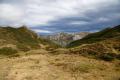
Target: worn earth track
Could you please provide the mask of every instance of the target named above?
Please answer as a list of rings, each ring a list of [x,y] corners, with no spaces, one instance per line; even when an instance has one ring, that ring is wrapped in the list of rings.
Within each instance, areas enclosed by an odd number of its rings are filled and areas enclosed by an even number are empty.
[[[44,54],[39,53],[39,54],[35,54],[23,56],[11,58],[4,58],[0,59],[0,80],[119,80],[120,78],[120,68],[118,64],[117,68],[114,64],[114,63],[107,62],[94,59],[91,59],[84,57],[72,54],[71,55],[67,54],[63,54],[53,55],[46,52],[46,54],[44,51]],[[36,52],[38,53],[40,51]]]
[[[71,74],[67,74],[69,73],[63,71],[52,65],[51,64],[49,61],[49,57],[48,55],[44,55],[40,54],[41,55],[34,55],[18,58],[16,58],[8,60],[4,60],[2,61],[1,59],[1,62],[4,62],[0,64],[2,65],[0,71],[1,69],[0,73],[2,77],[0,77],[0,80],[74,80],[74,78],[69,75]]]

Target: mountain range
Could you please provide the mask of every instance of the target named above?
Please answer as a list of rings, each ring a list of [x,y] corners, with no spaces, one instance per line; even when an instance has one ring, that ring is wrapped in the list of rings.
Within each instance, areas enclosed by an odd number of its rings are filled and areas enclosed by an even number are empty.
[[[87,32],[83,32],[75,33],[71,33],[59,32],[61,33],[57,33],[52,35],[44,35],[43,37],[46,39],[53,41],[55,43],[60,45],[64,47],[70,43],[70,42],[81,39],[87,35],[91,33]]]
[[[120,25],[110,28],[107,28],[98,32],[92,33],[87,32],[73,33],[72,34],[66,33],[60,33],[52,35],[43,36],[39,36],[38,34],[33,31],[29,29],[25,26],[22,26],[18,28],[9,27],[0,27],[0,54],[7,53],[11,51],[12,53],[18,51],[29,51],[35,49],[40,49],[53,50],[54,52],[54,49],[59,48],[62,46],[64,49],[66,46],[68,52],[66,53],[80,54],[86,56],[91,55],[97,58],[102,58],[107,56],[107,58],[120,58]]]
[[[98,32],[93,33],[89,33],[83,32],[70,34],[66,33],[60,33],[48,36],[40,35],[29,29],[25,26],[22,26],[18,28],[14,28],[9,26],[7,27],[0,27],[0,80],[52,80],[102,80],[120,80],[120,25],[117,26],[109,28],[107,28]]]

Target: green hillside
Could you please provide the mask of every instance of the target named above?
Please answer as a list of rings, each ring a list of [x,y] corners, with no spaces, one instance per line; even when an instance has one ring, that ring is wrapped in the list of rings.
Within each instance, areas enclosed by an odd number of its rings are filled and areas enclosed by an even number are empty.
[[[70,49],[70,53],[78,54],[89,57],[93,57],[98,59],[102,59],[105,60],[110,61],[114,59],[120,59],[120,26],[117,26],[113,28],[108,28],[99,32],[98,32],[91,34],[80,40],[78,40],[74,42],[70,43],[69,47],[73,47],[71,48]]]
[[[75,41],[71,42],[67,47],[73,47],[78,46],[84,44],[89,44],[93,43],[104,40],[112,38],[119,36],[120,36],[120,25],[117,26],[113,28],[107,28],[99,32],[93,33],[88,35],[82,39]]]
[[[3,50],[5,51],[4,49],[7,48],[6,50],[8,53],[10,50],[11,49],[8,49],[9,46],[10,48],[15,50],[22,51],[28,51],[32,49],[40,49],[42,45],[43,46],[50,46],[54,48],[60,47],[59,46],[55,44],[48,40],[46,40],[40,37],[34,32],[30,30],[25,26],[23,26],[19,28],[7,27],[0,27],[0,48],[1,54]],[[12,51],[14,50],[11,50],[11,52]]]

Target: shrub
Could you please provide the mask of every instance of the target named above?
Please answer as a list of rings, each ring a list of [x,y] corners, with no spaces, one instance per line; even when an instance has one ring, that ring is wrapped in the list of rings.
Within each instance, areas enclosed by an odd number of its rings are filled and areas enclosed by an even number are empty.
[[[100,58],[101,59],[106,61],[110,61],[114,60],[114,56],[113,56],[109,54],[103,54],[105,55],[101,55]]]
[[[20,55],[18,54],[14,54],[12,55],[8,56],[10,57],[20,57]]]
[[[84,64],[80,64],[78,65],[72,65],[71,70],[73,72],[77,72],[88,73],[90,68],[90,65]]]
[[[120,60],[120,54],[118,54],[116,58]]]
[[[22,44],[18,44],[17,47],[20,51],[22,51],[26,52],[30,50],[31,49],[26,46]]]
[[[18,52],[17,51],[17,50],[14,49],[10,47],[4,47],[0,49],[0,54],[3,55],[12,55]]]

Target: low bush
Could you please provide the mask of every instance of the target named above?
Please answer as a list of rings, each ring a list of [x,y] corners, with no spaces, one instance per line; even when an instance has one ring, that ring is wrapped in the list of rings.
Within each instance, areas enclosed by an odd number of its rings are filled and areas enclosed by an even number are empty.
[[[31,49],[26,46],[22,44],[18,44],[17,47],[20,51],[22,51],[26,52],[30,50]]]
[[[103,54],[105,55],[101,55],[100,58],[101,59],[106,61],[110,61],[114,60],[114,56],[113,56],[110,54]]]
[[[17,51],[17,50],[14,49],[10,47],[4,47],[0,49],[0,55],[12,55],[18,52]]]
[[[116,58],[120,60],[120,54],[118,54]]]

